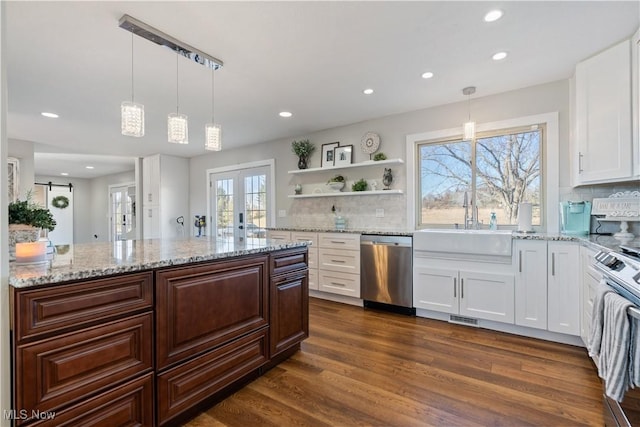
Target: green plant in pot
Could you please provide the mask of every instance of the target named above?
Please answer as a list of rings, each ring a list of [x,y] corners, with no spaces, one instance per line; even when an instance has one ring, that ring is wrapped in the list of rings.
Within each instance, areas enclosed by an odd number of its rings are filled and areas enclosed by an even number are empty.
[[[8,208],[9,236],[9,242],[10,250],[14,252],[16,243],[37,241],[40,235],[42,228],[52,232],[56,226],[56,222],[48,209],[41,206],[31,200],[30,194],[28,194],[26,200],[19,200],[9,203]]]
[[[365,179],[361,179],[357,181],[352,185],[352,191],[366,191],[368,187],[368,184],[366,180]]]
[[[302,140],[294,140],[292,143],[292,152],[297,155],[299,159],[298,164],[298,169],[306,169],[308,160],[311,155],[315,150],[315,146],[307,138]]]

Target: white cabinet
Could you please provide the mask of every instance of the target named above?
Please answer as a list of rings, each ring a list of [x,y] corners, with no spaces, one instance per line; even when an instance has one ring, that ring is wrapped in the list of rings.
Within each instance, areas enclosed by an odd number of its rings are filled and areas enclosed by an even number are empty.
[[[298,242],[303,241],[311,242],[308,248],[308,259],[309,281],[309,290],[318,290],[318,233],[314,232],[306,232],[292,231],[290,234],[290,240]]]
[[[516,240],[514,245],[515,289],[515,324],[540,329],[547,329],[547,242],[532,240]]]
[[[640,27],[632,38],[631,43],[632,78],[631,86],[632,92],[632,113],[633,135],[634,167],[634,177],[640,177]]]
[[[347,296],[356,298],[360,298],[360,234],[346,233],[327,233],[323,232],[318,234],[318,290],[324,292]]]
[[[181,236],[182,232],[178,227],[177,218],[181,216],[185,218],[185,223],[190,224],[188,219],[189,193],[189,166],[188,159],[158,154],[153,156],[145,157],[142,162],[142,189],[143,235],[145,239],[152,238],[168,238]],[[190,231],[188,225],[183,234],[188,235]]]
[[[514,323],[514,275],[506,274],[415,266],[414,271],[414,307],[470,317],[508,323]]]
[[[586,346],[588,338],[590,332],[593,308],[593,304],[597,289],[602,278],[602,274],[594,268],[596,251],[586,247],[581,247],[580,249],[582,274],[581,275],[582,282],[580,299],[581,305],[580,309],[581,315],[581,319],[580,336]]]
[[[274,241],[279,242],[286,242],[291,241],[291,232],[289,231],[271,230],[267,230],[267,238]]]
[[[579,246],[575,243],[549,241],[547,258],[548,268],[547,280],[548,292],[548,331],[580,336],[580,282],[579,278],[580,268]]]
[[[626,40],[576,65],[575,82],[575,138],[572,155],[577,166],[573,175],[574,185],[605,182],[612,182],[630,179],[633,173],[632,150],[631,95],[631,40]]]

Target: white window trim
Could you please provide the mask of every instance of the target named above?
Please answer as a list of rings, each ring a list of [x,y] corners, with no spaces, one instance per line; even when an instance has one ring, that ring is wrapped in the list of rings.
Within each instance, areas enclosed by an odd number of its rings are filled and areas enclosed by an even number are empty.
[[[228,172],[267,166],[269,167],[269,178],[271,185],[271,190],[269,195],[268,193],[268,215],[267,227],[275,227],[275,208],[276,204],[275,189],[275,159],[266,159],[268,160],[263,160],[215,168],[206,170],[205,174],[206,180],[205,185],[207,195],[206,199],[207,207],[207,216],[210,225],[212,223],[211,200],[211,190],[209,186],[209,183],[213,174]]]
[[[545,201],[545,214],[544,223],[547,230],[537,229],[541,232],[559,232],[559,125],[558,112],[550,112],[537,115],[527,116],[500,121],[478,124],[475,132],[483,132],[539,124],[546,124],[546,143],[543,149],[543,173]],[[461,135],[461,128],[446,129],[407,135],[406,139],[407,179],[407,223],[409,227],[415,229],[417,224],[416,211],[416,190],[417,182],[416,171],[417,167],[416,144],[425,141],[453,137]]]

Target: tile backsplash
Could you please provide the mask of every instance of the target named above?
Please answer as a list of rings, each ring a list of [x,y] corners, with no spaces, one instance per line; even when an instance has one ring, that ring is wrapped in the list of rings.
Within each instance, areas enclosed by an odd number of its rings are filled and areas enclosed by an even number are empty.
[[[606,198],[613,194],[618,192],[635,191],[640,191],[640,183],[636,182],[634,183],[605,184],[572,188],[573,187],[561,187],[559,193],[561,202],[570,201],[588,201],[592,202],[594,198]],[[620,230],[619,222],[602,222],[592,219],[592,232],[607,233],[614,233]],[[638,237],[640,234],[640,222],[629,222],[629,231]]]

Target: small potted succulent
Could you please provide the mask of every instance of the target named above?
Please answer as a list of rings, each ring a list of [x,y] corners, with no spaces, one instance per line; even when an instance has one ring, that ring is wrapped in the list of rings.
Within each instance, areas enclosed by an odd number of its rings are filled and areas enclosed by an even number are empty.
[[[366,191],[368,187],[368,184],[366,180],[365,179],[361,179],[357,181],[352,185],[352,191],[356,192],[357,191]]]
[[[345,181],[346,181],[343,175],[337,175],[328,180],[327,184],[331,190],[335,192],[339,192],[343,189],[345,185]]]
[[[292,152],[298,156],[298,169],[306,169],[309,156],[315,151],[315,146],[307,139],[302,140],[294,140],[292,143]]]

